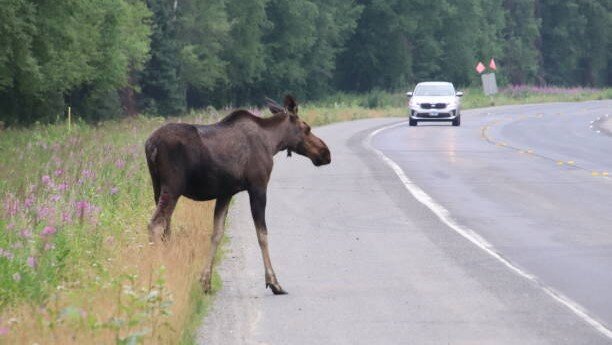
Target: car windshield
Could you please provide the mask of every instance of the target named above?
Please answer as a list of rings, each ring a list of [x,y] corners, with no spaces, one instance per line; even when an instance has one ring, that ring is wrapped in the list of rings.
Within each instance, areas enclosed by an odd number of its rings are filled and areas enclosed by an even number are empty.
[[[455,89],[450,85],[418,85],[415,90],[414,93],[415,96],[451,96],[455,95]]]

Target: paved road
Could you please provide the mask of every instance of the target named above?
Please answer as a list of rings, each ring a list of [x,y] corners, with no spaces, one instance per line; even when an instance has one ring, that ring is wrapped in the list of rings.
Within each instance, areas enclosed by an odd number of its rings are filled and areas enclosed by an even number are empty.
[[[399,119],[378,119],[336,124],[319,128],[315,131],[332,149],[332,165],[316,169],[305,159],[278,155],[269,192],[268,220],[272,260],[281,283],[290,295],[274,296],[264,288],[263,269],[246,195],[239,195],[230,212],[228,255],[220,267],[224,285],[200,331],[200,344],[612,344],[609,329],[612,323],[612,215],[610,211],[612,192],[611,122],[604,115],[612,115],[612,100],[577,104],[528,105],[464,111],[462,127],[431,125],[408,126]]]

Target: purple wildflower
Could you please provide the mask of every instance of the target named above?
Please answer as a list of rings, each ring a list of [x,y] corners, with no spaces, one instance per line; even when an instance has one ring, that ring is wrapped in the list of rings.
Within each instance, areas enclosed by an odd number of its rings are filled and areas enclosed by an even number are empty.
[[[16,198],[11,195],[7,195],[9,196],[6,196],[4,202],[4,206],[6,213],[10,216],[15,216],[19,211],[19,202]]]
[[[89,209],[90,205],[86,200],[76,201],[75,205],[77,212],[83,213]]]
[[[68,189],[68,184],[66,183],[62,183],[57,186],[58,191],[64,191]]]
[[[56,169],[54,173],[55,175],[56,176],[60,176],[62,175],[64,171],[61,169],[57,169],[57,171]]]
[[[37,264],[37,261],[35,257],[31,256],[30,255],[27,259],[27,265],[32,268],[36,268]]]
[[[56,233],[57,231],[55,227],[51,226],[45,226],[41,233],[41,235],[47,237],[45,236],[50,236]]]
[[[63,212],[62,215],[62,221],[65,223],[70,223],[72,219],[71,214],[68,212]]]
[[[90,206],[88,202],[84,200],[80,200],[82,201],[78,201],[75,203],[76,211],[77,215],[80,221],[82,222],[85,215],[88,211]]]
[[[0,336],[3,336],[8,334],[9,332],[9,328],[7,327],[0,327]]]
[[[56,202],[60,200],[61,199],[60,195],[54,195],[50,197],[50,200],[54,202]]]
[[[10,223],[6,226],[7,230],[13,230],[15,228],[15,224],[14,223]]]
[[[95,173],[88,169],[86,169],[82,171],[82,176],[86,179],[90,178],[94,178],[95,177]]]
[[[32,234],[32,230],[28,229],[25,229],[20,232],[21,237],[26,238],[31,238],[33,233]]]
[[[47,251],[51,250],[55,248],[54,244],[50,243],[45,243],[44,248],[45,251]]]
[[[41,179],[43,184],[49,186],[52,182],[51,177],[47,175],[43,175]]]
[[[110,190],[110,194],[113,195],[117,194],[119,190],[117,187],[112,187]]]
[[[4,257],[9,260],[12,260],[14,258],[14,254],[7,250],[0,248],[0,257]]]
[[[119,169],[123,169],[125,166],[125,161],[123,159],[119,159],[115,162],[115,166]]]
[[[46,206],[41,206],[37,211],[37,218],[39,221],[47,218],[54,213],[54,209],[51,208]]]
[[[32,196],[28,196],[24,201],[24,206],[25,208],[29,208],[33,205],[34,201],[34,198]]]

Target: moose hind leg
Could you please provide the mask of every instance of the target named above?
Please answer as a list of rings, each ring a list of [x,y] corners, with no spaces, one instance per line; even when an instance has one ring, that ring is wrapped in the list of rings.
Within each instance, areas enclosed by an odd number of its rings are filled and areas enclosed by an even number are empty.
[[[268,233],[265,218],[266,196],[265,190],[250,190],[249,193],[252,214],[256,229],[259,244],[262,254],[265,270],[265,276],[266,288],[269,287],[275,295],[288,294],[280,285],[273,270],[269,253],[267,234]]]
[[[170,193],[164,191],[160,195],[156,210],[154,213],[149,226],[149,242],[158,243],[162,241],[168,241],[170,237],[170,222],[172,214],[176,206],[178,196],[171,195]]]
[[[215,255],[219,244],[223,236],[225,228],[225,222],[231,197],[218,197],[215,205],[214,216],[213,232],[211,240],[211,247],[206,259],[200,280],[205,293],[211,293],[211,279],[214,263]]]

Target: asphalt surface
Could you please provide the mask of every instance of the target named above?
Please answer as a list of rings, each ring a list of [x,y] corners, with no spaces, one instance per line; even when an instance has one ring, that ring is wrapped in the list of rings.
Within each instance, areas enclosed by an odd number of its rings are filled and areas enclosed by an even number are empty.
[[[462,127],[432,124],[409,127],[402,118],[362,120],[317,128],[314,132],[327,142],[332,152],[332,165],[315,169],[306,158],[277,156],[269,191],[267,216],[272,262],[281,284],[290,294],[276,297],[264,288],[264,271],[245,193],[237,196],[231,211],[227,234],[231,239],[226,257],[219,268],[224,284],[199,332],[199,344],[612,344],[609,331],[612,324],[612,216],[610,211],[612,192],[612,120],[612,101],[516,106],[463,111]],[[450,226],[448,219],[459,228],[471,230],[491,247],[485,250]],[[417,199],[409,189],[421,189],[442,212]],[[409,180],[403,179],[381,157],[391,160]]]

